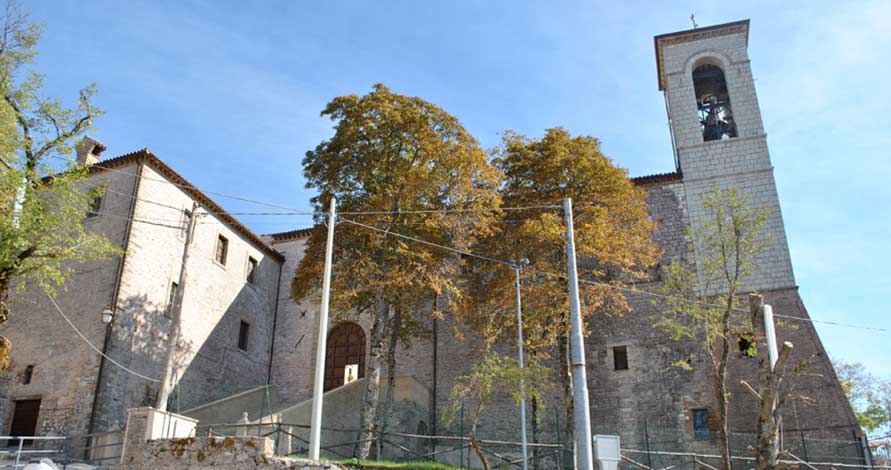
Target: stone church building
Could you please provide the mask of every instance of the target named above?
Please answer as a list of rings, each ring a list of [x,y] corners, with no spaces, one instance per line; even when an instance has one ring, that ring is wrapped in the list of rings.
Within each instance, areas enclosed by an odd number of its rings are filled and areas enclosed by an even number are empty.
[[[309,229],[265,235],[255,234],[148,149],[102,160],[103,144],[88,139],[79,147],[78,160],[92,166],[90,182],[107,190],[85,223],[125,250],[115,261],[80,266],[56,301],[83,336],[115,362],[103,358],[72,331],[46,297],[34,293],[13,299],[15,313],[2,330],[13,342],[12,367],[0,376],[0,425],[6,435],[77,435],[121,429],[129,408],[154,404],[172,317],[172,300],[178,291],[182,293],[182,333],[177,342],[175,372],[179,382],[169,408],[208,422],[234,422],[246,411],[252,419],[268,415],[302,417],[311,394],[319,309],[317,297],[295,301],[288,297],[290,280],[304,251]],[[706,216],[701,197],[711,188],[738,188],[755,204],[769,209],[770,246],[761,256],[748,287],[761,293],[777,314],[804,320],[786,322],[796,327],[779,329],[780,340],[793,341],[797,358],[817,356],[810,375],[798,378],[798,391],[815,399],[815,404],[791,403],[784,412],[785,447],[830,460],[862,458],[861,432],[797,290],[747,49],[749,26],[748,20],[655,36],[658,89],[664,93],[672,137],[673,172],[632,178],[647,191],[651,215],[658,223],[656,237],[667,257],[697,261],[697,247],[687,234],[701,229]],[[671,364],[695,351],[696,345],[678,342],[651,326],[659,313],[646,295],[628,294],[635,311],[620,318],[595,317],[585,344],[593,432],[622,435],[623,448],[715,452],[714,402],[707,363],[693,363],[689,372]],[[428,335],[400,348],[395,372],[400,400],[412,402],[415,412],[401,424],[411,432],[455,434],[441,419],[452,385],[480,357],[471,340],[461,341],[452,336],[450,320],[430,320]],[[366,323],[334,320],[329,327],[326,413],[341,413],[327,422],[357,427],[356,405],[366,357]],[[734,455],[748,455],[755,427],[755,401],[738,382],[754,376],[757,360],[735,353],[731,360],[731,438]],[[518,440],[516,404],[505,398],[489,410],[482,425],[486,437]],[[542,413],[542,442],[555,442],[561,423],[562,398],[555,395]],[[185,285],[179,286],[187,224],[194,218],[194,235],[189,254]],[[105,310],[114,313],[109,324],[102,319]],[[351,375],[360,381],[342,387]],[[640,289],[653,289],[658,279]]]

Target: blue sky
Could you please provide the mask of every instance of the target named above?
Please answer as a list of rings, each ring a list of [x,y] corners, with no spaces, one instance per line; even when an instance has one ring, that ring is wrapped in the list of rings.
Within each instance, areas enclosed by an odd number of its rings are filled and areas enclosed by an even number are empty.
[[[234,193],[305,210],[311,195],[304,187],[300,165],[302,154],[330,135],[332,125],[318,114],[332,96],[368,92],[373,84],[381,81],[397,92],[420,96],[456,115],[487,149],[497,144],[499,132],[509,128],[535,137],[554,125],[601,138],[605,151],[634,176],[674,170],[663,100],[656,83],[653,35],[691,28],[689,15],[694,12],[700,26],[751,18],[750,55],[771,152],[797,280],[812,318],[889,328],[891,201],[891,133],[887,116],[891,99],[887,79],[891,71],[891,2],[757,2],[619,2],[587,1],[529,2],[508,1],[418,2],[352,1],[348,2],[234,1],[130,2],[106,1],[32,2],[24,5],[47,26],[36,67],[46,75],[49,95],[73,98],[81,85],[98,82],[100,105],[107,111],[92,134],[108,146],[108,156],[148,147],[202,189]],[[875,373],[891,378],[891,334],[819,324],[818,329],[830,354],[865,364]],[[281,231],[310,224],[306,217],[245,217],[241,220],[258,232]],[[256,211],[256,206],[217,198],[229,211]]]

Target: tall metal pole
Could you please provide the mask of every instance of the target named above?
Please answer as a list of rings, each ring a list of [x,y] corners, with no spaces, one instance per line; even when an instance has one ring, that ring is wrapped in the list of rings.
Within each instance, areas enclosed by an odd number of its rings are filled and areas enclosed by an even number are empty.
[[[571,198],[565,198],[563,206],[566,229],[565,237],[567,258],[567,270],[569,285],[571,323],[571,369],[573,385],[573,395],[574,417],[576,444],[576,465],[579,470],[593,470],[591,427],[590,420],[588,391],[587,386],[584,348],[577,273]]]
[[[160,385],[160,389],[156,399],[155,408],[162,411],[167,411],[167,402],[171,391],[176,348],[181,327],[183,300],[187,279],[187,270],[191,244],[194,234],[195,222],[198,216],[198,204],[193,202],[192,210],[187,229],[177,288],[174,294],[174,306],[171,330],[168,336],[168,343]]]
[[[769,305],[763,305],[763,317],[765,329],[765,334],[766,338],[771,371],[774,370],[778,357],[778,349],[774,321],[772,307]]]
[[[518,338],[518,343],[519,365],[521,372],[524,368],[523,325],[522,317],[520,281],[522,267],[529,263],[525,259],[515,264],[516,282],[517,310]],[[520,382],[520,389],[521,393],[520,410],[521,430],[522,442],[523,470],[528,470],[528,456],[527,443],[526,420],[526,407],[524,378],[521,375]]]
[[[331,271],[335,223],[336,219],[335,209],[336,205],[336,198],[332,196],[330,202],[329,217],[322,290],[322,295],[319,318],[319,331],[317,345],[312,408],[309,454],[310,459],[318,460],[320,452],[321,426],[323,403],[323,393],[326,350],[330,288]]]

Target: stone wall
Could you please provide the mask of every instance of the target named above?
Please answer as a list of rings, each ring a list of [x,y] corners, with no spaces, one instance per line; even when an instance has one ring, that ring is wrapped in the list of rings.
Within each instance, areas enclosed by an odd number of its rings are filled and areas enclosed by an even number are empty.
[[[258,247],[205,207],[199,207],[190,252],[187,281],[183,292],[182,331],[177,345],[176,372],[180,378],[177,393],[171,399],[171,410],[188,409],[266,383],[272,339],[275,303],[281,265],[277,259]],[[133,218],[151,223],[134,224],[122,277],[118,306],[109,353],[125,365],[151,377],[160,377],[172,315],[167,305],[172,282],[178,282],[185,241],[183,211],[191,210],[193,200],[190,195],[170,182],[157,167],[145,165]],[[99,405],[98,431],[113,430],[122,427],[126,409],[154,404],[158,385],[109,366],[104,372]],[[225,266],[213,259],[220,234],[228,239],[228,252]],[[241,350],[237,344],[240,324],[243,320],[251,326],[246,350]],[[246,281],[248,256],[258,261],[254,284]]]
[[[302,233],[298,235],[284,235],[273,238],[273,246],[285,255],[279,287],[280,291],[273,358],[272,381],[283,401],[294,404],[310,397],[314,379],[315,349],[318,339],[318,316],[320,301],[320,296],[312,296],[298,302],[292,301],[290,285],[297,267],[303,256],[308,240],[308,234]],[[334,317],[329,324],[330,329],[338,322]]]
[[[87,434],[99,366],[99,357],[64,321],[39,288],[31,284],[25,291],[14,289],[11,300],[12,314],[3,332],[13,343],[11,367],[0,375],[0,393],[6,403],[1,417],[3,433],[9,431],[16,400],[41,399],[37,433],[42,435]],[[106,328],[101,319],[101,312],[113,303],[113,291],[120,258],[104,262],[96,262],[74,266],[74,273],[64,288],[58,290],[56,301],[75,325],[92,343],[102,347]],[[132,166],[119,172],[94,175],[89,180],[90,184],[107,189],[99,210],[100,215],[85,220],[86,228],[103,234],[115,245],[123,247],[129,214],[136,167]],[[30,384],[23,384],[24,369],[30,365],[34,366]]]
[[[768,248],[759,256],[752,276],[745,280],[750,289],[763,290],[793,288],[795,284],[790,257],[769,154],[747,50],[748,29],[736,25],[727,28],[727,34],[706,36],[695,40],[669,42],[662,47],[662,70],[665,76],[669,116],[674,137],[680,170],[683,174],[690,224],[694,233],[702,233],[702,228],[708,221],[702,198],[709,190],[737,188],[755,207],[763,207],[769,212],[764,238]],[[692,76],[693,68],[703,61],[716,64],[723,70],[739,137],[723,140],[704,142],[700,126]],[[697,262],[707,256],[702,246],[697,246]]]
[[[305,470],[336,470],[342,468],[334,464],[309,460],[274,457],[272,441],[267,438],[245,437],[226,437],[224,438],[201,438],[159,439],[146,442],[138,452],[133,452],[122,463],[122,468],[130,470],[193,470],[225,468],[235,470],[275,470],[282,469]]]

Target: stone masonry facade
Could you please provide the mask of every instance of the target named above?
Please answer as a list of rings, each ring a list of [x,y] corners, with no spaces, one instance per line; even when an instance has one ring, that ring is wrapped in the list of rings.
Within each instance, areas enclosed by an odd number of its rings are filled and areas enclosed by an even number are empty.
[[[183,326],[176,353],[177,392],[171,400],[171,410],[186,410],[270,383],[283,407],[310,399],[318,331],[319,298],[290,299],[290,279],[305,251],[310,229],[256,236],[146,149],[96,164],[90,182],[108,188],[99,215],[86,222],[118,244],[126,254],[112,262],[81,267],[57,301],[91,342],[126,367],[148,377],[159,377],[171,327],[170,286],[179,279],[188,211],[197,203],[195,231],[183,294]],[[862,435],[797,290],[747,50],[748,20],[655,37],[660,88],[667,97],[677,171],[634,179],[647,193],[651,216],[658,224],[655,237],[666,257],[699,264],[704,253],[694,240],[707,215],[701,199],[709,190],[737,188],[757,206],[769,209],[767,248],[745,286],[762,294],[777,314],[805,321],[783,321],[778,330],[780,339],[794,342],[796,359],[813,358],[812,374],[797,380],[797,391],[814,399],[815,404],[793,403],[784,415],[785,431],[818,440],[805,444],[785,443],[796,452],[850,459],[862,458],[856,439]],[[695,412],[716,413],[708,365],[697,342],[677,341],[652,326],[661,313],[650,295],[628,294],[633,311],[621,317],[591,317],[585,346],[593,432],[622,435],[623,448],[715,452],[715,433],[699,433],[694,424]],[[41,399],[37,433],[73,435],[121,429],[128,409],[153,404],[159,386],[105,361],[58,322],[59,314],[39,295],[20,295],[14,306],[23,313],[12,316],[4,332],[14,343],[12,368],[0,376],[0,424],[8,431],[17,400]],[[428,318],[425,335],[397,348],[396,377],[408,376],[430,391],[429,413],[402,431],[447,434],[459,432],[457,425],[442,422],[452,386],[480,357],[480,341],[468,333],[463,340],[456,339],[452,320]],[[738,134],[733,138],[704,142],[692,80],[693,68],[705,63],[724,70]],[[748,452],[755,426],[754,401],[738,382],[753,379],[758,360],[735,354],[731,360],[731,435],[734,452]],[[517,440],[517,407],[507,396],[493,404],[484,416],[479,435],[492,439]],[[554,389],[544,397],[539,440],[547,443],[563,439],[566,424],[562,391]],[[614,370],[616,348],[627,350],[627,370]],[[342,319],[334,311],[330,329],[342,321],[355,321],[368,335],[368,319]],[[110,306],[116,315],[108,328],[100,322],[100,311]],[[220,236],[227,240],[226,263],[218,263]],[[30,384],[22,383],[23,370],[30,365],[34,372]],[[675,367],[673,363],[691,357],[691,371]],[[648,290],[658,287],[658,277],[638,288]],[[514,344],[503,344],[504,353],[512,353]],[[246,345],[238,340],[247,328]]]

